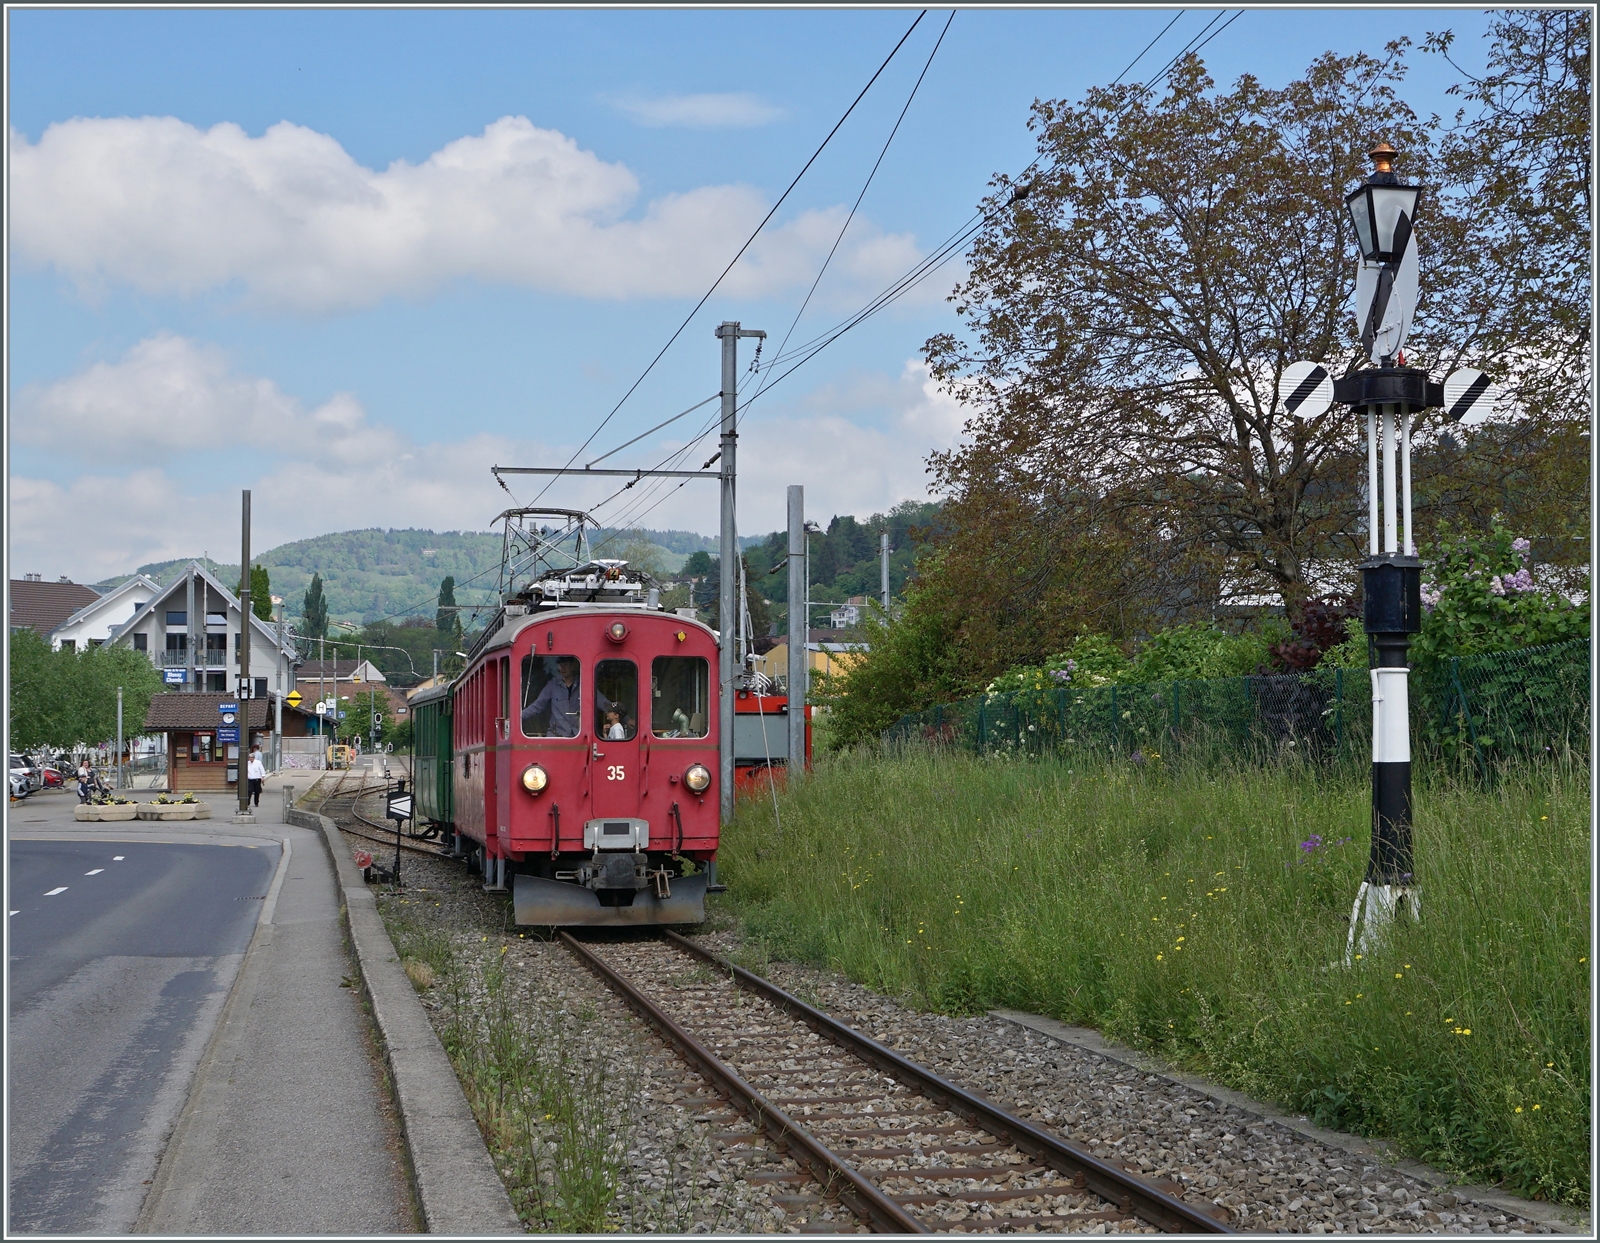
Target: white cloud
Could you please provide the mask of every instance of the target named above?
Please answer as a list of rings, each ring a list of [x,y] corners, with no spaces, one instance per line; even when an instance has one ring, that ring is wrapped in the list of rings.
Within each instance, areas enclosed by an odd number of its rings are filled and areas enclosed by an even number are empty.
[[[313,313],[364,307],[391,296],[421,297],[457,279],[501,283],[598,298],[692,296],[701,293],[768,209],[764,197],[748,185],[705,186],[651,200],[636,212],[639,182],[623,164],[606,162],[570,138],[519,117],[502,117],[479,134],[456,139],[416,166],[399,160],[380,172],[362,167],[330,136],[283,121],[256,138],[230,122],[203,131],[176,118],[81,118],[48,126],[36,144],[12,129],[9,142],[11,240],[17,260],[58,269],[88,288],[115,281],[154,294],[190,295],[234,288],[263,304]],[[764,232],[723,286],[733,296],[764,296],[808,285],[844,217],[838,208],[807,211]],[[835,263],[843,280],[868,296],[910,266],[918,254],[913,238],[859,223]]]
[[[654,98],[618,97],[611,101],[618,109],[646,126],[655,127],[729,128],[754,128],[779,120],[785,115],[782,109],[768,103],[752,92],[727,92],[659,96]]]
[[[377,526],[484,530],[511,500],[492,481],[490,465],[560,465],[575,447],[481,434],[449,442],[422,443],[372,418],[354,395],[339,394],[312,408],[267,379],[238,374],[220,349],[164,333],[135,345],[117,362],[95,364],[54,384],[30,388],[16,401],[12,432],[25,444],[94,444],[98,461],[129,463],[123,472],[107,465],[64,483],[15,475],[10,481],[10,550],[13,569],[94,581],[154,561],[208,552],[225,561],[237,541],[238,487],[253,488],[254,545],[262,549],[320,533]],[[755,408],[740,437],[740,526],[746,535],[783,527],[788,484],[806,485],[808,513],[825,520],[834,513],[869,514],[927,494],[926,454],[956,443],[964,417],[960,406],[937,389],[920,360],[910,360],[898,376],[866,374],[818,390],[764,413]],[[643,525],[716,531],[718,498],[712,483],[691,483],[639,520]],[[215,471],[191,469],[191,450],[217,445],[247,426],[261,469],[218,486]],[[593,506],[621,480],[561,483],[545,497],[550,504]],[[512,491],[527,503],[545,481],[511,478]],[[623,520],[630,505],[609,505],[597,515],[604,524]]]

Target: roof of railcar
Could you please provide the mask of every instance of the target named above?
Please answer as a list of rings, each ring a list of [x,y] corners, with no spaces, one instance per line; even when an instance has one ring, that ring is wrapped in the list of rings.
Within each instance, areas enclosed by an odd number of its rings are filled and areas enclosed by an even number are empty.
[[[525,615],[505,617],[496,633],[474,652],[474,662],[488,652],[511,643],[527,626],[547,624],[553,621],[573,617],[595,617],[614,615],[626,618],[650,617],[701,630],[715,642],[719,641],[718,633],[703,622],[663,610],[609,603],[564,605],[536,610]]]

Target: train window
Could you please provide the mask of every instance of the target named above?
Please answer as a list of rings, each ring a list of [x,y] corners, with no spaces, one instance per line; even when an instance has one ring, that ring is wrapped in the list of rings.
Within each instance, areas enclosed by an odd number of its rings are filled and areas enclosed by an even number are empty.
[[[595,738],[622,741],[634,739],[637,732],[637,666],[630,660],[614,659],[597,662],[595,677],[596,694]]]
[[[652,731],[659,737],[705,737],[708,732],[709,667],[707,659],[696,657],[657,657],[652,664]]]
[[[529,655],[522,659],[520,713],[523,735],[527,737],[576,737],[581,723],[579,690],[581,666],[577,657],[570,655]]]

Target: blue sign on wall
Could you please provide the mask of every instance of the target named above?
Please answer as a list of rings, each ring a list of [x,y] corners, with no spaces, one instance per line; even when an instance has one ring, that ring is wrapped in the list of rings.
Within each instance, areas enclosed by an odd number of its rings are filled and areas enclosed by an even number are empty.
[[[216,738],[219,743],[226,744],[231,743],[236,744],[240,742],[240,730],[236,727],[221,727],[216,732]]]
[[[163,671],[164,684],[185,684],[188,679],[188,670],[183,668],[168,668]]]
[[[237,713],[240,705],[236,702],[220,702],[218,706],[219,713]]]

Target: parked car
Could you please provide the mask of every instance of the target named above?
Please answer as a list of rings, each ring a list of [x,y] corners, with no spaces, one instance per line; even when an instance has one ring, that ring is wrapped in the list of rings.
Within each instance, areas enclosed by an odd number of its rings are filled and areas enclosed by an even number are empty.
[[[27,787],[27,792],[32,792],[43,787],[43,777],[40,769],[25,756],[15,753],[10,754],[10,770],[13,775],[21,775]]]
[[[58,767],[47,765],[42,768],[43,788],[63,788],[67,783],[68,779],[65,773]]]
[[[20,771],[14,769],[9,772],[9,794],[12,799],[18,799],[25,798],[31,792],[26,776]]]

